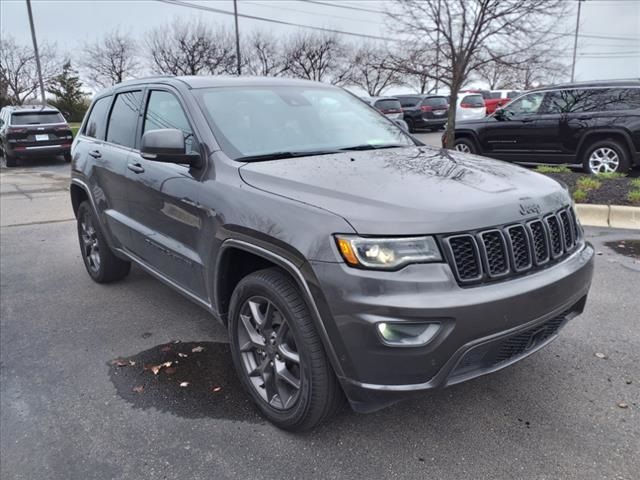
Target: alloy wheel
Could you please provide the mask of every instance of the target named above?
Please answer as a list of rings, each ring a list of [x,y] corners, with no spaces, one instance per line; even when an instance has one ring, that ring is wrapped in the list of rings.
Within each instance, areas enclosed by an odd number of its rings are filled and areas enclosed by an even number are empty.
[[[618,153],[614,150],[608,147],[601,147],[594,150],[589,157],[589,169],[594,173],[608,173],[615,172],[619,169],[620,159]]]
[[[82,218],[80,223],[81,229],[81,234],[82,250],[89,268],[92,272],[97,273],[100,268],[100,248],[97,233],[92,220],[91,215],[87,212]]]
[[[471,152],[470,148],[467,144],[463,143],[457,143],[454,148],[455,148],[456,151],[459,151],[465,153],[469,153]]]
[[[254,389],[264,401],[277,410],[285,410],[293,406],[300,395],[301,383],[301,363],[293,335],[287,320],[280,310],[268,298],[254,296],[245,301],[241,309],[237,325],[239,346],[242,364]]]

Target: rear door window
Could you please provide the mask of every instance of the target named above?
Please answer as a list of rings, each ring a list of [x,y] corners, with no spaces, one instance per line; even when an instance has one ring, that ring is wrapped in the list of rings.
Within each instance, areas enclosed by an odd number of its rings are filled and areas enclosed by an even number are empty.
[[[414,107],[420,102],[420,98],[418,97],[404,97],[398,99],[402,107]]]
[[[108,124],[106,141],[131,148],[135,148],[136,130],[142,96],[142,91],[133,91],[117,94],[111,112]]]
[[[108,110],[112,97],[108,96],[99,99],[95,102],[85,125],[83,133],[85,136],[92,137],[97,139],[104,140],[105,130],[106,132],[106,119]]]
[[[461,104],[465,104],[468,105],[468,108],[473,108],[484,107],[484,101],[482,95],[478,94],[475,94],[471,95],[465,95],[461,101]]]
[[[58,112],[21,112],[12,114],[11,125],[25,125],[52,124],[65,122],[64,117]]]

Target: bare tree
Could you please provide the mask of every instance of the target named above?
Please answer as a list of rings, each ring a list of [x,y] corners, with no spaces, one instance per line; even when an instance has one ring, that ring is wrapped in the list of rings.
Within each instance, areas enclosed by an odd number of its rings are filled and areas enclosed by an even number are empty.
[[[519,72],[518,67],[509,62],[491,61],[476,68],[474,75],[478,79],[488,84],[490,90],[499,89],[517,89],[522,88],[519,84]]]
[[[399,8],[387,12],[394,25],[402,25],[415,44],[425,43],[435,45],[438,56],[442,82],[451,90],[450,104],[455,106],[458,92],[464,84],[470,73],[486,63],[511,55],[519,55],[536,45],[547,43],[555,37],[552,33],[566,6],[563,0],[446,0],[438,1],[400,0]],[[450,108],[447,125],[446,142],[449,148],[454,147],[455,108]]]
[[[12,37],[6,37],[0,40],[0,80],[2,84],[0,88],[5,96],[6,100],[15,105],[21,105],[36,93],[39,88],[39,83],[36,68],[35,55],[32,46],[18,45]],[[59,70],[60,64],[53,46],[45,44],[39,44],[40,60],[43,79],[46,84]]]
[[[290,75],[295,77],[318,81],[330,82],[334,84],[343,84],[348,82],[350,69],[346,56],[346,48],[335,35],[301,32],[294,36],[288,43],[285,49],[286,64]]]
[[[207,24],[199,20],[185,22],[178,19],[171,23],[152,30],[146,35],[146,46],[152,63],[151,67],[156,73],[176,75],[192,75],[207,74],[236,73],[236,62],[235,47],[232,39],[228,32],[221,28],[212,28]]]
[[[283,74],[289,69],[285,58],[282,52],[282,48],[276,37],[261,31],[255,31],[244,42],[244,47],[242,57],[244,63],[243,70],[247,72],[251,75],[266,76],[279,76]]]
[[[539,86],[556,83],[563,78],[566,78],[569,69],[568,65],[557,60],[558,56],[544,49],[542,50],[533,50],[527,57],[527,61],[519,64],[515,74],[517,79],[517,83],[522,89],[527,90]]]
[[[94,86],[104,88],[121,82],[129,78],[135,77],[141,69],[137,43],[130,34],[123,33],[116,29],[106,34],[100,39],[93,43],[87,44],[83,47],[80,64],[90,84]]]
[[[380,96],[384,90],[390,87],[401,83],[401,77],[393,64],[392,57],[387,51],[380,47],[371,43],[363,44],[353,51],[352,57],[350,62],[352,67],[349,78],[349,83],[353,85],[358,86],[367,91],[370,96]]]
[[[432,83],[435,73],[435,47],[420,45],[408,47],[404,46],[391,52],[391,61],[394,69],[400,74],[403,84],[410,87],[423,94],[432,91],[431,81]]]

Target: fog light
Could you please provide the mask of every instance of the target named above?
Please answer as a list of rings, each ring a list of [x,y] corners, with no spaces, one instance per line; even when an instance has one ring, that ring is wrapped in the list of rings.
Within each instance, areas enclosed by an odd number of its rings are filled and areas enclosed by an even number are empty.
[[[423,346],[433,339],[440,328],[440,323],[393,323],[383,322],[377,324],[377,329],[385,344],[397,346]]]

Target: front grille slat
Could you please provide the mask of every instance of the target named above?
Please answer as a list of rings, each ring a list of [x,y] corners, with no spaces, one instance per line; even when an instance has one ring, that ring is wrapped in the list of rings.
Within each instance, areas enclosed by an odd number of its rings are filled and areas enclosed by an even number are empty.
[[[580,228],[572,208],[567,207],[554,213],[525,222],[473,232],[457,234],[443,238],[448,251],[448,257],[457,280],[462,284],[469,284],[489,282],[524,274],[538,270],[561,260],[570,254],[581,241]]]

